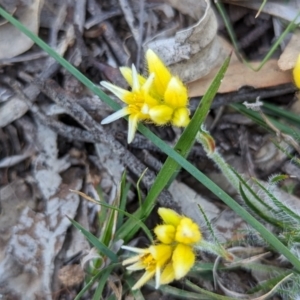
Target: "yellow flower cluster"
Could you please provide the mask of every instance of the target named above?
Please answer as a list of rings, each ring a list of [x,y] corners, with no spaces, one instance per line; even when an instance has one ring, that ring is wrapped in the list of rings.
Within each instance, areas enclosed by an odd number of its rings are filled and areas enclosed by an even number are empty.
[[[136,131],[137,125],[139,121],[147,121],[159,125],[164,125],[170,123],[175,126],[180,127],[185,127],[189,123],[188,96],[187,89],[179,78],[172,75],[157,55],[150,49],[146,51],[146,58],[149,75],[147,78],[137,73],[135,66],[133,64],[131,69],[127,67],[121,67],[120,70],[123,76],[131,88],[131,92],[105,81],[99,83],[109,90],[127,105],[127,106],[104,119],[100,124],[107,124],[127,115],[129,116],[128,143],[132,141]]]
[[[126,268],[133,271],[138,270],[145,270],[144,274],[136,283],[132,289],[134,290],[139,288],[154,276],[156,280],[156,288],[163,284],[167,284],[176,279],[177,280],[183,278],[189,271],[195,263],[195,254],[193,248],[193,246],[201,241],[202,237],[199,226],[190,219],[184,216],[181,216],[171,209],[163,208],[159,208],[158,212],[164,223],[155,227],[154,232],[159,242],[155,245],[151,245],[149,248],[145,249],[123,246],[122,248],[139,254],[122,262],[124,266],[131,265]]]

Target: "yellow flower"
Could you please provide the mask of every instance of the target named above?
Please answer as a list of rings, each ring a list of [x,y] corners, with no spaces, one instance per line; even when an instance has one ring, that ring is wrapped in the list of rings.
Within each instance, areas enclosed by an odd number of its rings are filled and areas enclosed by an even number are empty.
[[[160,59],[152,49],[148,49],[146,53],[146,57],[148,68],[150,74],[154,73],[155,77],[153,81],[153,85],[151,90],[154,96],[163,99],[163,102],[173,109],[173,113],[170,122],[174,125],[178,127],[183,127],[187,126],[190,120],[189,117],[189,111],[187,107],[188,103],[188,94],[187,90],[185,86],[179,78],[172,75]]]
[[[160,217],[161,217],[165,224],[169,224],[175,226],[175,227],[178,226],[182,217],[175,211],[171,209],[167,208],[164,208],[162,207],[158,209],[158,213]]]
[[[176,229],[175,240],[176,241],[180,243],[187,244],[187,245],[196,243],[200,241],[202,237],[201,233],[199,229],[199,226],[195,223],[189,218],[185,217],[183,217],[180,222]]]
[[[300,87],[300,55],[299,55],[296,62],[295,66],[293,70],[293,76],[295,84],[299,89]]]
[[[163,244],[159,244],[157,245],[153,245],[146,249],[135,248],[135,247],[122,246],[122,248],[139,254],[129,259],[124,260],[122,264],[126,266],[127,265],[131,265],[126,268],[129,270],[135,271],[138,270],[145,270],[145,273],[143,275],[136,283],[132,288],[132,290],[138,289],[142,286],[148,281],[155,275],[156,283],[156,288],[160,287],[161,281],[161,273],[163,268],[166,264],[171,259],[172,255],[172,246]]]
[[[181,216],[171,209],[163,208],[159,208],[158,213],[163,220],[165,224],[156,226],[154,230],[158,240],[162,242],[167,244],[171,244],[172,242],[181,243],[189,245],[194,244],[200,242],[202,235],[200,231],[199,226],[189,218]]]
[[[175,279],[178,280],[182,278],[187,274],[194,264],[195,262],[195,255],[192,247],[187,245],[182,244],[178,244],[175,249],[172,256],[172,262],[174,271]]]
[[[127,106],[102,120],[101,124],[107,124],[116,120],[122,117],[129,115],[129,116],[128,144],[133,140],[136,130],[138,121],[150,119],[149,111],[151,107],[159,105],[159,103],[157,100],[150,96],[149,92],[154,78],[154,74],[152,74],[141,85],[136,69],[133,64],[131,73],[132,75],[132,90],[131,92],[114,85],[105,81],[99,83],[113,93],[125,103],[127,104]]]
[[[155,227],[154,232],[160,242],[167,244],[172,244],[170,243],[174,242],[175,237],[176,229],[173,225],[169,225],[165,224],[166,225],[159,225]]]
[[[195,255],[192,247],[187,245],[182,244],[178,244],[175,248],[173,252],[171,261],[167,264],[163,271],[161,275],[160,284],[167,284],[171,282],[176,279],[177,280],[178,280],[182,278],[187,275],[187,274],[195,263]]]
[[[170,123],[178,127],[183,127],[187,126],[190,120],[188,107],[188,95],[186,87],[178,77],[172,75],[159,58],[150,48],[146,53],[146,59],[150,76],[146,78],[137,73],[136,69],[133,64],[132,69],[125,67],[121,67],[120,70],[123,76],[133,90],[128,91],[103,80],[100,84],[109,90],[124,102],[127,106],[104,119],[101,123],[106,124],[128,115],[129,117],[128,144],[132,141],[139,121],[150,121],[157,125],[164,125]]]
[[[139,254],[123,261],[124,266],[130,265],[125,269],[132,271],[145,270],[145,272],[132,288],[134,290],[141,288],[145,283],[155,276],[156,284],[156,288],[163,284],[168,284],[174,280],[178,280],[184,277],[189,271],[195,263],[195,255],[192,247],[184,244],[179,243],[174,247],[160,243],[162,244],[153,245],[148,248],[144,249],[126,246],[122,246],[122,248]]]

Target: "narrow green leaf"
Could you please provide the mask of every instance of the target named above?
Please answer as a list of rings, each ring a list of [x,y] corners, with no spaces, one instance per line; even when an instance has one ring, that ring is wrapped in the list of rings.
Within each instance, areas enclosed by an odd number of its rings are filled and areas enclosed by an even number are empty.
[[[198,293],[202,295],[204,295],[210,299],[223,300],[234,300],[230,297],[224,296],[216,294],[201,288],[195,284],[190,281],[186,279],[185,281],[184,281],[187,286]]]
[[[231,104],[230,106],[232,107],[241,113],[245,115],[261,126],[269,132],[270,132],[274,133],[272,129],[267,125],[258,113],[248,109],[243,105],[241,104]],[[282,132],[290,135],[297,140],[298,140],[300,136],[300,132],[297,128],[293,128],[282,123],[274,119],[275,118],[268,117],[268,119],[276,128]]]
[[[86,237],[88,241],[104,255],[111,259],[112,262],[118,262],[118,258],[116,254],[109,249],[108,247],[98,240],[98,238],[96,237],[88,231],[77,222],[76,221],[69,218],[70,222]]]
[[[143,300],[145,299],[140,289],[136,290],[132,290],[132,288],[136,282],[136,280],[131,276],[126,276],[125,279],[125,281],[129,288],[131,292],[131,293],[135,300]]]
[[[161,285],[159,289],[162,293],[170,295],[178,299],[205,300],[211,299],[213,298],[208,298],[207,295],[203,295],[198,292],[197,293],[188,291],[178,288],[173,287],[168,285]],[[147,283],[147,285],[148,285],[154,288],[155,288],[155,282],[152,280]],[[232,300],[231,298],[229,299],[225,299],[228,300]]]
[[[109,265],[109,266],[105,268],[101,275],[100,279],[99,279],[97,288],[93,296],[92,300],[98,300],[103,298],[103,290],[108,280],[108,278],[112,271],[114,267],[113,265]]]
[[[267,113],[271,114],[278,117],[286,119],[287,121],[296,125],[300,126],[300,121],[299,114],[296,114],[292,112],[281,108],[276,105],[266,102],[264,102],[263,105],[263,111]]]
[[[96,275],[91,278],[91,279],[77,295],[74,300],[79,300],[90,287],[91,289],[91,287],[96,281],[97,280],[99,279],[102,274],[104,270],[105,269],[103,269],[99,271]]]

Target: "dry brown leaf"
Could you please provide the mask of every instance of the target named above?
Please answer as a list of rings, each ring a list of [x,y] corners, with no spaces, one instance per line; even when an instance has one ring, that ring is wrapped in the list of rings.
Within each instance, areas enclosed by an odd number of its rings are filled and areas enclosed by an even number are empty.
[[[278,61],[278,65],[281,70],[285,71],[294,68],[296,62],[299,54],[300,54],[300,30],[296,30],[293,34],[291,39],[281,55]]]
[[[270,87],[292,82],[292,75],[290,71],[283,71],[279,69],[276,59],[271,59],[266,63],[260,71],[256,72],[252,70],[242,63],[237,61],[232,61],[229,66],[219,89],[218,93],[226,93],[236,91],[245,86],[249,86],[257,89]],[[190,97],[201,96],[205,93],[220,67],[216,67],[211,73],[204,77],[188,84],[189,95]],[[253,67],[257,67],[261,62],[250,63]]]
[[[20,54],[28,50],[32,46],[34,42],[29,38],[19,31],[16,27],[9,23],[4,23],[0,28],[0,37],[1,35],[0,44],[0,59],[6,59],[11,58]],[[42,6],[43,0],[34,0],[28,1],[23,5],[18,6],[14,15],[26,28],[36,34],[38,33],[39,25],[39,18],[40,10]]]
[[[176,0],[168,0],[169,4],[178,9],[181,13],[189,15],[192,19],[197,20],[194,25],[178,32],[173,36],[162,39],[162,34],[160,34],[149,41],[145,43],[145,48],[150,48],[156,52],[159,56],[170,68],[172,72],[180,77],[183,81],[187,82],[195,80],[209,73],[213,68],[221,63],[225,58],[227,51],[223,49],[222,44],[217,36],[217,21],[209,1],[189,0],[184,2]]]

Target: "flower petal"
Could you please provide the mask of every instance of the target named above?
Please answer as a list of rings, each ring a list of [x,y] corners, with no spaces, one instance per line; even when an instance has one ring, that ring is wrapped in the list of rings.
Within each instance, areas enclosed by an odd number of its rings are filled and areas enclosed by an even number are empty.
[[[183,107],[176,109],[173,114],[172,119],[171,121],[174,126],[181,127],[186,127],[189,123],[190,122],[189,113],[190,113],[188,109],[184,107]]]
[[[166,225],[159,225],[154,228],[154,232],[158,240],[163,243],[168,244],[174,242],[175,234],[176,230],[174,226],[165,224]]]
[[[120,67],[120,71],[123,76],[127,82],[130,86],[131,87],[133,86],[132,71],[132,69],[128,67]],[[146,78],[139,74],[138,75],[138,79],[141,87],[142,86],[145,84],[146,80]]]
[[[128,133],[128,138],[127,140],[128,144],[132,142],[134,138],[136,132],[138,121],[138,114],[130,114],[128,122],[129,122]]]
[[[171,258],[172,254],[172,247],[169,245],[161,244],[157,244],[159,245],[153,245],[149,247],[149,250],[151,254],[155,260],[158,267],[161,267]]]
[[[137,253],[144,254],[149,253],[149,249],[147,247],[146,249],[142,248],[134,247],[124,245],[122,246],[121,247],[121,248],[132,252]]]
[[[155,74],[154,83],[153,81],[154,88],[158,94],[162,97],[163,97],[166,90],[168,84],[172,76],[168,69],[167,68],[161,60],[155,53],[152,49],[148,49],[146,53],[146,58],[148,66],[148,70],[149,74],[153,73]]]
[[[175,240],[180,243],[189,244],[197,243],[201,240],[202,236],[198,225],[189,218],[185,217],[183,217],[180,222],[176,229]]]
[[[175,249],[173,253],[172,260],[174,270],[175,278],[176,280],[180,279],[186,275],[195,263],[195,255],[192,248],[190,246],[182,244],[178,244]]]
[[[139,261],[125,268],[128,270],[132,271],[136,271],[145,269],[145,267],[146,267],[144,263],[140,261]],[[122,264],[124,265],[124,260]]]
[[[164,102],[174,108],[184,107],[187,105],[188,101],[188,95],[187,90],[183,83],[176,77],[172,77],[170,81],[169,82],[164,95]]]
[[[132,66],[132,91],[135,92],[139,90],[140,89],[140,85],[138,77],[138,74],[136,69],[133,63]]]
[[[101,81],[100,84],[107,89],[117,96],[119,99],[126,103],[128,103],[128,99],[132,98],[131,97],[131,92],[128,91],[110,83],[105,81]]]
[[[136,283],[132,288],[132,290],[135,290],[140,288],[155,275],[155,270],[150,270],[152,271],[146,271],[143,275]]]
[[[145,82],[142,86],[142,90],[146,92],[147,93],[149,93],[149,91],[153,83],[155,76],[155,74],[153,73],[151,73]]]
[[[172,263],[168,263],[161,274],[160,279],[160,283],[161,285],[170,283],[171,282],[175,279],[175,274],[174,269]]]
[[[299,55],[296,62],[295,66],[293,70],[293,76],[295,84],[299,89],[300,87],[300,55]]]
[[[167,208],[164,208],[162,207],[158,209],[158,213],[160,217],[161,217],[165,224],[167,224],[175,226],[175,227],[179,225],[180,221],[182,218],[177,212],[171,209]]]
[[[164,125],[168,123],[171,119],[172,118],[173,110],[172,108],[166,105],[159,105],[152,107],[148,112],[151,119],[156,125]]]
[[[101,124],[107,124],[119,119],[120,118],[124,117],[125,116],[130,114],[129,109],[128,111],[128,107],[126,107],[120,110],[115,112],[107,117],[101,121]]]

